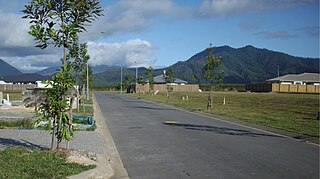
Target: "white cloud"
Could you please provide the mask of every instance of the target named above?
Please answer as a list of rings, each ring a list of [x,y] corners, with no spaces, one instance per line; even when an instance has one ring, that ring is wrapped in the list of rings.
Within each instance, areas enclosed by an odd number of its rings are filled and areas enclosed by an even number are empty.
[[[56,66],[61,64],[60,58],[61,60],[61,55],[57,55],[53,54],[55,55],[32,55],[21,57],[17,56],[9,57],[0,57],[0,59],[4,60],[6,62],[22,71],[27,72],[33,72],[41,70],[52,66]]]
[[[141,66],[148,67],[155,62],[152,60],[154,49],[151,43],[147,41],[139,39],[132,39],[134,40],[129,40],[125,42],[117,43],[97,42],[88,42],[88,52],[91,57],[89,63],[94,66],[97,65],[123,65],[128,67],[132,67],[136,66],[143,67]]]
[[[319,4],[318,0],[203,0],[201,4],[199,6],[195,13],[197,17],[204,17],[227,16],[233,16],[235,15],[259,11],[277,9],[290,8],[294,7],[307,5],[314,4]]]
[[[88,28],[88,33],[83,35],[87,38],[95,38],[105,36],[110,36],[118,33],[133,32],[140,31],[145,29],[149,27],[154,21],[156,17],[164,16],[167,18],[177,17],[184,13],[185,9],[181,7],[176,6],[171,0],[134,0],[136,1],[128,0],[119,0],[116,4],[106,7],[104,11],[105,16],[99,17],[96,23],[92,26]]]

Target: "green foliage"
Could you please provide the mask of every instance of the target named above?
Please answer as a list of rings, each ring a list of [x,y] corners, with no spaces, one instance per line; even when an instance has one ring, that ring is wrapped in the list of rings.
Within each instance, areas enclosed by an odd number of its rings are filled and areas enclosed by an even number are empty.
[[[25,5],[25,9],[21,11],[26,15],[22,18],[30,19],[31,24],[29,34],[34,37],[38,45],[36,46],[45,49],[49,44],[53,44],[59,47],[63,46],[64,47],[69,48],[72,43],[78,40],[78,33],[86,31],[85,26],[93,22],[98,16],[102,16],[103,11],[97,0],[67,0],[63,1],[59,0],[33,0],[27,5]]]
[[[163,77],[166,83],[167,94],[168,102],[172,101],[172,97],[173,87],[172,88],[171,84],[174,83],[174,73],[172,65],[171,67],[169,67],[167,71],[163,74]]]
[[[223,78],[224,72],[222,66],[222,57],[215,57],[213,54],[213,48],[209,47],[211,48],[206,49],[208,50],[208,54],[204,68],[203,74],[205,78],[211,82],[211,85],[216,84],[216,86],[221,86],[221,85],[223,82]]]
[[[87,170],[95,168],[94,165],[85,166],[75,163],[69,163],[66,161],[66,157],[63,153],[46,151],[36,150],[28,151],[22,148],[8,148],[0,153],[0,178],[61,178],[65,178],[69,176],[77,174]]]
[[[58,140],[58,145],[62,139],[71,140],[73,137],[73,132],[71,128],[69,128],[69,121],[70,117],[68,113],[69,107],[66,98],[68,94],[67,93],[69,89],[73,88],[74,82],[74,78],[72,77],[71,68],[72,68],[70,64],[65,64],[59,68],[57,72],[52,76],[52,81],[46,81],[47,85],[53,86],[46,91],[46,96],[47,98],[45,103],[40,105],[36,112],[39,116],[38,121],[49,121],[49,128],[55,131],[55,126],[57,126],[57,130],[54,134]],[[53,122],[53,126],[51,126],[51,121]]]
[[[208,50],[208,54],[204,68],[203,74],[205,78],[211,82],[211,88],[209,96],[208,95],[207,108],[208,110],[212,110],[213,106],[213,98],[212,96],[214,84],[215,84],[216,87],[220,87],[223,82],[224,71],[222,67],[222,57],[215,57],[213,54],[213,49],[210,43],[210,47],[206,50]]]
[[[134,83],[134,77],[132,76],[126,76],[122,82],[123,89],[124,89],[128,90],[130,86]]]
[[[52,78],[52,82],[47,82],[47,84],[54,87],[46,91],[47,99],[46,103],[41,105],[37,111],[40,120],[45,120],[49,121],[49,128],[52,120],[53,121],[52,134],[57,136],[57,149],[62,139],[70,140],[73,136],[72,125],[72,117],[67,114],[68,105],[66,101],[67,96],[66,92],[74,86],[74,79],[72,78],[71,65],[67,63],[67,48],[69,51],[69,58],[74,58],[76,59],[73,64],[76,71],[83,71],[83,64],[90,58],[86,54],[86,44],[81,44],[79,48],[78,43],[79,39],[78,34],[86,30],[85,27],[99,17],[103,15],[103,11],[97,0],[31,0],[22,12],[26,15],[21,18],[30,19],[31,24],[30,28],[29,35],[33,36],[36,43],[36,47],[43,49],[52,44],[57,47],[63,47],[64,52],[63,61],[63,66],[59,68],[59,72],[55,73]],[[72,115],[72,110],[70,110],[70,115]],[[51,148],[53,149],[53,139]]]
[[[33,127],[33,123],[32,119],[20,119],[18,120],[0,120],[0,129],[7,128],[15,128],[32,129]]]
[[[151,66],[147,69],[146,73],[149,83],[150,87],[149,85],[150,92],[153,92],[154,88],[153,72],[153,69]]]

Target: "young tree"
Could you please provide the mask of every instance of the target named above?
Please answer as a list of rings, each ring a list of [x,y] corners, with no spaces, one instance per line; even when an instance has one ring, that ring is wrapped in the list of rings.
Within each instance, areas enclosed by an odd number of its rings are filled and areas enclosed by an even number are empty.
[[[84,31],[86,31],[85,26],[91,23],[100,16],[101,16],[103,11],[97,0],[31,0],[22,12],[27,14],[21,18],[30,19],[31,24],[29,34],[34,37],[37,45],[35,46],[42,49],[46,48],[50,43],[57,47],[63,47],[63,51],[62,66],[57,73],[54,74],[53,78],[56,76],[57,81],[54,80],[52,91],[58,91],[56,95],[61,95],[50,98],[51,94],[50,89],[46,93],[49,99],[47,101],[47,106],[43,108],[44,110],[40,110],[44,118],[50,118],[53,120],[52,135],[57,135],[57,149],[62,139],[61,136],[67,140],[70,140],[63,127],[67,123],[69,127],[68,134],[72,134],[72,112],[69,115],[63,112],[68,108],[62,101],[65,101],[67,96],[65,95],[64,91],[61,91],[62,88],[67,90],[73,88],[74,81],[70,80],[68,75],[71,70],[70,64],[67,63],[67,49],[72,53],[71,45],[79,42],[78,34]],[[48,116],[47,113],[59,114],[59,116],[54,115]],[[50,112],[45,110],[55,110]],[[65,80],[61,80],[64,76]],[[70,105],[73,103],[71,99]],[[57,132],[54,131],[57,127]],[[71,112],[71,106],[69,108]]]
[[[132,76],[126,76],[122,82],[123,88],[127,90],[128,91],[130,87],[134,82],[134,77]]]
[[[55,73],[52,77],[52,81],[46,81],[47,85],[53,86],[46,91],[46,100],[36,111],[39,117],[38,121],[48,121],[48,128],[52,130],[52,134],[51,149],[55,148],[54,147],[54,136],[58,137],[57,138],[57,148],[59,148],[59,145],[62,139],[71,140],[73,137],[73,132],[69,126],[70,117],[67,112],[68,110],[68,106],[66,98],[68,89],[72,87],[74,83],[74,79],[71,73],[71,64],[65,64],[58,69],[58,73]],[[53,125],[51,127],[51,120]]]
[[[139,90],[138,88],[139,94],[140,97],[141,93],[141,89],[140,88],[142,84],[144,90],[144,85],[146,84],[143,76],[140,76],[137,81],[137,82],[139,85]]]
[[[153,71],[153,68],[150,66],[147,70],[146,74],[149,82],[149,92],[152,93],[153,93],[154,87],[153,73],[152,75]]]
[[[208,97],[207,106],[207,110],[212,110],[213,108],[213,93],[214,87],[217,87],[222,85],[223,81],[224,71],[222,67],[222,57],[215,57],[213,54],[213,49],[210,43],[210,47],[207,49],[208,53],[208,54],[205,65],[204,64],[204,69],[203,73],[204,77],[208,80],[210,80],[210,92]]]
[[[99,17],[103,15],[102,13],[103,11],[97,0],[31,0],[30,5],[25,5],[25,9],[21,12],[27,14],[21,18],[30,19],[31,24],[29,34],[35,38],[37,45],[35,46],[44,49],[50,44],[59,47],[63,47],[64,53],[63,60],[63,64],[67,63],[67,57],[66,59],[67,51],[71,45],[78,41],[78,34],[84,31],[86,31],[85,26],[91,23]]]
[[[174,76],[173,67],[171,67],[173,66],[169,67],[167,71],[164,71],[166,72],[162,75],[164,75],[163,77],[166,83],[167,89],[167,94],[168,102],[172,101],[172,96],[173,88],[171,84],[174,83]]]
[[[75,42],[71,47],[68,54],[67,55],[67,62],[71,64],[72,66],[73,75],[75,78],[76,84],[78,88],[77,94],[76,96],[78,97],[77,101],[78,111],[79,109],[79,102],[81,98],[81,101],[84,97],[84,93],[81,92],[86,84],[86,77],[87,73],[86,72],[87,65],[90,58],[90,57],[87,53],[87,47],[88,47],[86,43],[79,44],[78,42]],[[82,77],[84,76],[85,78]]]

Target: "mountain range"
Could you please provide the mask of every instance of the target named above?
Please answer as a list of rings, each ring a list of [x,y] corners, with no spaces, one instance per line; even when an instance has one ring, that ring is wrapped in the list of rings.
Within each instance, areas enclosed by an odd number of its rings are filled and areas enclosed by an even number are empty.
[[[279,75],[294,74],[298,74],[307,72],[310,73],[319,73],[319,58],[309,58],[295,57],[281,52],[277,52],[265,49],[260,49],[249,45],[241,48],[233,48],[228,46],[214,47],[214,55],[222,57],[223,61],[222,65],[225,72],[224,79],[224,83],[229,84],[236,84],[259,83],[271,78],[277,77],[279,68]],[[195,82],[192,79],[193,74],[197,76],[201,83],[207,83],[209,82],[203,78],[203,69],[208,53],[209,52],[205,49],[185,61],[180,61],[172,65],[174,70],[174,77],[190,82],[189,83]],[[96,74],[94,77],[94,83],[101,84],[114,84],[120,81],[120,68],[116,69],[111,69],[101,73]],[[135,69],[130,68],[123,70],[123,77],[130,75],[135,77]],[[138,68],[139,76],[143,76],[146,77],[146,68]],[[163,68],[154,70],[154,75],[158,75],[168,68]]]
[[[14,75],[19,75],[23,73],[17,69],[4,61],[1,58],[0,61],[0,77]]]
[[[279,76],[289,74],[298,74],[307,72],[310,73],[319,73],[319,58],[305,58],[292,56],[281,52],[277,52],[265,49],[257,48],[249,45],[241,48],[233,48],[228,46],[214,47],[214,56],[221,56],[223,61],[222,65],[225,72],[224,79],[224,83],[229,84],[236,84],[259,83],[271,78],[277,77],[279,69]],[[190,83],[194,83],[192,76],[196,75],[201,83],[208,83],[208,81],[204,79],[202,71],[208,54],[208,52],[206,49],[194,55],[186,61],[179,61],[173,65],[175,79],[178,78],[189,82]],[[120,82],[120,67],[114,66],[98,65],[100,66],[93,66],[92,68],[94,75],[94,84],[116,84]],[[5,76],[20,75],[22,72],[0,59],[0,77]],[[135,77],[136,68],[123,68],[123,79],[128,75]],[[51,67],[36,73],[43,75],[46,75],[54,73],[58,67]],[[160,68],[153,71],[154,76],[162,74],[167,68]],[[146,79],[146,68],[138,68],[139,76],[144,76]]]

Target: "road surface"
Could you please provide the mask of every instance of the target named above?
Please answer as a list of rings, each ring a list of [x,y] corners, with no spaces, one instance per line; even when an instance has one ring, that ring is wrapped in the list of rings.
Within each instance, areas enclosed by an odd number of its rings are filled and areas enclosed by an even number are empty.
[[[242,178],[246,179],[251,178],[282,178],[288,178],[292,179],[297,178],[319,178],[319,146],[313,145],[242,126],[214,118],[191,113],[129,97],[113,93],[97,92],[96,97],[111,134],[113,138],[121,158],[130,178],[135,179],[143,179],[162,178],[166,179],[189,178],[197,178],[201,179],[206,178]],[[173,121],[178,122],[175,124],[164,124],[164,121]]]

